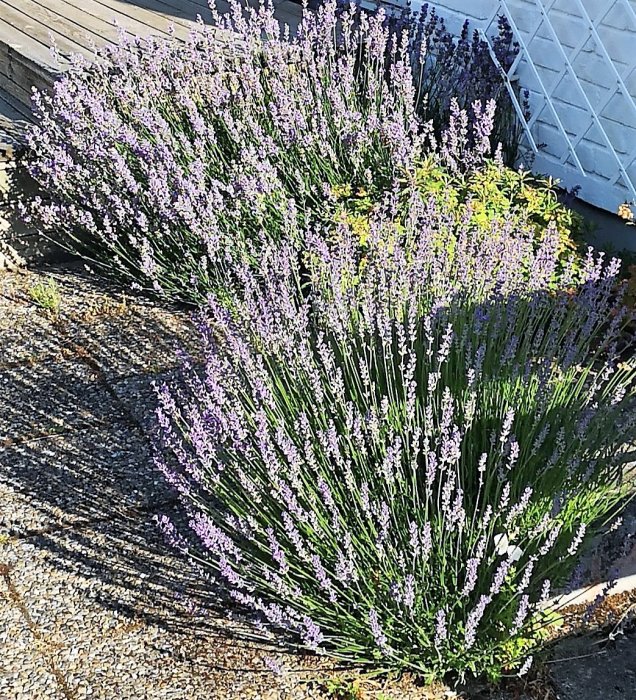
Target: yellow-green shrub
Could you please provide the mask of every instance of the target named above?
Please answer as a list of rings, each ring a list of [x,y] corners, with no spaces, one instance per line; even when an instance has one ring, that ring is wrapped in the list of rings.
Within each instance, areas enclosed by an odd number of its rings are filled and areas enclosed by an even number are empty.
[[[518,214],[520,219],[535,226],[539,241],[550,224],[555,224],[560,236],[562,257],[569,257],[579,249],[577,244],[583,225],[583,218],[560,202],[557,195],[557,182],[551,178],[535,175],[528,171],[511,169],[494,160],[487,161],[483,167],[464,173],[450,173],[432,159],[426,159],[415,171],[415,184],[424,197],[434,195],[437,201],[455,213],[461,213],[470,205],[472,209],[471,222],[483,229],[490,228],[494,219],[500,222],[511,214]]]
[[[422,161],[413,173],[404,177],[404,187],[401,195],[404,205],[399,211],[407,212],[407,200],[416,191],[426,200],[433,198],[438,209],[447,212],[451,221],[459,222],[469,215],[468,221],[475,230],[488,233],[497,224],[514,222],[535,228],[537,243],[541,241],[550,224],[556,226],[560,242],[559,257],[564,262],[578,258],[584,222],[581,216],[559,201],[556,181],[551,178],[535,175],[527,171],[512,169],[495,160],[489,160],[482,166],[465,173],[452,172],[435,158],[431,157]],[[345,221],[359,235],[361,244],[366,247],[369,232],[369,218],[379,199],[376,194],[367,190],[354,190],[349,185],[333,190],[336,221]],[[402,222],[399,215],[396,224]]]

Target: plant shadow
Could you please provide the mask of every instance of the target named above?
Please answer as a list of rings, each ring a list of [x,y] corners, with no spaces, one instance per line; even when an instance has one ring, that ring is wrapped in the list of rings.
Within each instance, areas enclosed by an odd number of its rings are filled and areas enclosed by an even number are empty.
[[[57,282],[63,302],[59,318],[42,320],[47,334],[32,357],[0,367],[0,383],[9,388],[0,399],[0,540],[18,586],[26,566],[39,565],[38,597],[48,600],[60,580],[80,591],[89,586],[95,591],[85,611],[89,619],[93,606],[178,634],[192,643],[217,636],[268,646],[272,641],[238,621],[228,624],[228,616],[237,612],[223,590],[165,542],[155,519],[167,513],[176,523],[185,518],[153,463],[151,442],[154,425],[154,383],[173,376],[176,346],[193,348],[193,330],[187,312],[129,299],[122,311],[122,295],[75,266],[46,270]],[[30,282],[16,274],[12,302],[31,306],[26,290]],[[21,330],[26,338],[30,332],[30,325]]]

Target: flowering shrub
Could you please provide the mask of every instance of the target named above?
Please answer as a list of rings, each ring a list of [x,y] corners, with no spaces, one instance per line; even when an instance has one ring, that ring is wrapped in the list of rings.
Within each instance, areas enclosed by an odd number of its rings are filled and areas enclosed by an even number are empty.
[[[200,322],[206,360],[200,369],[185,361],[181,382],[158,388],[164,451],[157,462],[186,505],[191,531],[182,533],[165,517],[161,519],[165,534],[209,575],[217,576],[235,600],[272,626],[298,635],[306,647],[382,668],[411,668],[431,679],[448,673],[499,675],[505,668],[526,672],[547,620],[542,606],[571,572],[581,545],[616,508],[621,494],[621,446],[636,437],[636,415],[626,409],[634,397],[635,367],[619,364],[615,345],[627,316],[611,292],[617,261],[605,267],[589,253],[579,286],[564,293],[551,291],[558,267],[558,234],[552,227],[537,248],[533,232],[495,221],[489,233],[474,229],[466,218],[441,227],[453,216],[413,193],[407,225],[396,235],[394,202],[389,201],[370,223],[368,250],[362,252],[355,233],[342,223],[337,247],[329,248],[324,232],[309,235],[303,262],[291,244],[265,249],[259,276],[248,265],[235,269],[236,301],[231,312],[212,298]],[[560,281],[570,285],[575,273],[566,266]]]
[[[291,39],[278,25],[270,5],[248,10],[233,0],[229,14],[214,15],[215,27],[200,27],[185,44],[122,37],[121,46],[102,51],[93,65],[76,56],[73,69],[55,84],[53,95],[35,94],[35,111],[39,124],[30,134],[31,173],[41,184],[49,199],[36,201],[31,214],[52,237],[71,240],[79,253],[136,285],[176,299],[200,302],[209,291],[224,288],[227,266],[240,259],[257,260],[263,240],[279,241],[292,218],[301,222],[322,217],[325,191],[345,185],[382,192],[432,145],[431,128],[425,120],[434,117],[438,135],[449,112],[454,81],[446,82],[436,67],[443,63],[463,66],[457,89],[462,92],[462,106],[500,96],[501,77],[486,70],[487,54],[461,37],[457,48],[439,21],[411,25],[409,32],[397,31],[380,10],[375,16],[351,7],[339,11],[331,0],[314,13],[306,11],[297,37]],[[421,65],[423,45],[429,43],[437,58]],[[230,44],[219,39],[223,32],[233,32]],[[480,94],[464,90],[466,82],[478,88]],[[421,89],[431,93],[424,101]]]
[[[497,106],[492,135],[492,147],[494,151],[501,143],[506,163],[512,166],[516,162],[523,132],[508,93],[502,71],[508,72],[518,55],[520,47],[505,15],[499,15],[496,34],[490,40],[491,45],[474,29],[471,34],[469,20],[464,22],[460,36],[455,38],[447,29],[444,20],[427,2],[416,14],[404,13],[398,26],[407,21],[411,38],[411,52],[415,74],[418,78],[418,112],[425,121],[432,121],[437,133],[441,134],[451,119],[452,99],[458,100],[460,108],[470,114],[472,105],[477,101],[485,105],[488,101],[494,101]],[[529,119],[529,92],[524,90],[523,95],[516,95]],[[499,66],[492,60],[493,54]]]
[[[335,2],[328,2],[316,12],[306,12],[297,37],[292,39],[279,27],[271,5],[249,10],[233,0],[230,13],[215,17],[215,26],[199,28],[185,45],[157,40],[123,39],[119,47],[107,50],[93,66],[76,57],[74,70],[54,85],[54,96],[36,95],[35,107],[40,125],[31,133],[32,173],[52,197],[52,202],[36,201],[35,216],[48,229],[68,231],[84,254],[145,287],[187,301],[200,301],[210,289],[222,288],[229,261],[257,255],[263,239],[278,241],[289,217],[303,221],[307,213],[321,208],[324,189],[342,182],[388,183],[420,153],[429,133],[416,115],[407,39],[391,35],[382,12],[373,16],[350,9],[337,17]],[[235,32],[229,46],[219,40],[219,31]]]

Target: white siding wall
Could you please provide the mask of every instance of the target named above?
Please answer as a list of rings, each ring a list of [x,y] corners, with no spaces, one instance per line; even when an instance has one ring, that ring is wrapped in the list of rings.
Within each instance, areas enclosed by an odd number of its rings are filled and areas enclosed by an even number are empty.
[[[434,2],[428,2],[428,6],[435,7],[438,12],[446,21],[447,26],[450,31],[456,34],[466,18],[470,19],[472,24],[483,27],[486,21],[491,15],[496,4],[493,0],[437,0]],[[421,7],[425,2],[414,2],[412,5]]]
[[[475,27],[492,34],[496,27],[497,10],[505,10],[518,29],[521,39],[527,44],[528,54],[517,70],[521,85],[531,91],[531,109],[537,121],[531,121],[531,133],[537,143],[546,144],[535,158],[534,169],[559,177],[566,186],[581,185],[581,199],[615,212],[620,202],[636,200],[636,0],[582,0],[582,6],[592,20],[591,24],[575,0],[506,0],[503,4],[498,0],[438,0],[431,3],[446,20],[449,29],[455,33],[467,16]],[[541,6],[547,9],[546,16],[550,23],[542,21]],[[574,72],[568,71],[564,52]],[[529,60],[535,65],[536,73],[530,67]]]

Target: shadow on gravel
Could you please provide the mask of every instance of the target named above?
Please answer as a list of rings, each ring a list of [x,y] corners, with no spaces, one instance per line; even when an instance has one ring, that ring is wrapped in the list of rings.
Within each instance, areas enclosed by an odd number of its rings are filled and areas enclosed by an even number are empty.
[[[16,544],[17,559],[23,559],[27,543],[42,571],[39,586],[46,595],[48,582],[63,579],[76,589],[91,588],[91,597],[103,607],[142,622],[187,634],[190,639],[209,639],[213,634],[251,640],[238,624],[227,625],[228,602],[206,577],[164,542],[154,518],[166,513],[176,520],[185,517],[174,510],[174,499],[152,461],[151,437],[154,425],[154,381],[161,381],[175,374],[175,347],[185,345],[195,350],[194,333],[186,313],[132,300],[122,307],[121,295],[105,292],[94,279],[59,268],[48,273],[57,280],[62,296],[61,316],[47,326],[46,353],[0,369],[0,487],[0,533]],[[12,303],[28,305],[28,279],[15,276]],[[28,338],[31,327],[23,327],[18,334]]]

